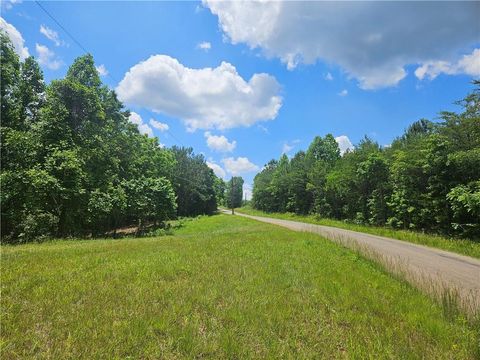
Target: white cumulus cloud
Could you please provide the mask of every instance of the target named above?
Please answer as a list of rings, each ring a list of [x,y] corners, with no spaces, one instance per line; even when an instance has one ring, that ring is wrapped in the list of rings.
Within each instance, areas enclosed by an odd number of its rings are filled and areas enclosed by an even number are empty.
[[[425,78],[432,80],[442,73],[450,75],[465,74],[476,77],[480,77],[480,49],[474,49],[472,53],[468,55],[464,55],[461,59],[454,63],[446,61],[431,61],[423,64],[415,70],[415,74],[421,81]]]
[[[207,143],[207,145],[210,149],[221,152],[230,152],[234,150],[236,146],[236,141],[229,142],[227,138],[225,136],[221,135],[222,136],[213,135],[209,132],[208,131],[204,133]]]
[[[138,113],[132,111],[130,112],[129,121],[132,123],[136,125],[139,125],[143,123],[143,121],[141,117]]]
[[[42,34],[54,43],[57,47],[64,44],[64,43],[59,37],[58,33],[44,25],[40,25],[40,33]]]
[[[39,64],[43,65],[52,70],[56,70],[60,68],[63,64],[62,61],[55,58],[55,53],[46,46],[37,43],[36,46],[36,50]]]
[[[130,112],[129,120],[132,124],[136,124],[138,129],[141,134],[145,134],[149,137],[153,137],[153,131],[151,127],[147,124],[144,123],[142,118],[141,117],[138,113],[132,111],[133,112]]]
[[[340,66],[351,77],[356,79],[362,89],[373,89],[394,86],[407,75],[406,66],[441,59],[451,61],[459,56],[462,50],[479,42],[480,35],[477,24],[480,11],[480,2],[416,2],[368,1],[345,2],[303,1],[269,2],[265,1],[231,2],[203,0],[204,6],[209,8],[214,15],[218,16],[219,24],[225,35],[233,44],[244,43],[251,48],[258,48],[268,57],[278,57],[290,69],[294,69],[299,63],[312,64],[319,60]]]
[[[106,65],[100,64],[102,65],[96,66],[96,69],[100,76],[104,76],[108,75],[109,72],[108,71],[105,66]]]
[[[284,142],[282,146],[282,154],[287,154],[301,141],[298,139],[296,139],[291,142]]]
[[[162,132],[169,130],[169,125],[165,123],[163,123],[152,118],[152,119],[149,120],[149,124],[153,127]]]
[[[230,157],[222,160],[222,161],[227,172],[234,176],[236,176],[247,173],[258,171],[259,167],[251,162],[248,158],[244,157],[238,157],[236,158]]]
[[[340,152],[341,156],[342,155],[349,150],[351,150],[350,151],[354,149],[354,147],[347,135],[342,135],[335,138],[335,139],[339,146]]]
[[[338,95],[343,97],[348,95],[348,90],[344,89],[338,93]]]
[[[143,123],[139,125],[138,124],[138,129],[141,134],[144,134],[148,136],[149,137],[154,137],[152,128],[147,124]]]
[[[211,47],[212,47],[210,42],[202,42],[198,44],[197,43],[197,48],[202,50],[207,51],[211,49]]]
[[[225,179],[226,175],[226,173],[224,169],[219,165],[216,163],[212,161],[206,161],[207,166],[212,169],[217,176],[223,179]]]
[[[25,59],[30,56],[29,51],[27,47],[25,47],[25,42],[21,34],[14,26],[10,24],[0,17],[0,28],[7,34],[11,41],[15,50],[19,57],[22,62]]]
[[[249,126],[260,121],[272,120],[276,117],[282,104],[282,99],[279,94],[280,86],[274,77],[263,73],[253,75],[250,80],[246,81],[238,74],[234,66],[226,62],[215,68],[194,69],[186,67],[173,58],[165,55],[155,55],[129,69],[116,89],[120,100],[128,104],[150,109],[155,112],[165,114],[182,120],[190,131],[198,129],[227,129],[242,126]]]

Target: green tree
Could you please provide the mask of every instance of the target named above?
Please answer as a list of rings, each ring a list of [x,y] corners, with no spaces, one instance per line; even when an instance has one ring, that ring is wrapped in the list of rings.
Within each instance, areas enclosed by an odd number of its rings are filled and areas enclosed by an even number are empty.
[[[215,187],[215,181],[216,177],[211,169],[207,165],[203,155],[195,155],[192,148],[177,147],[175,145],[172,149],[176,162],[173,178],[174,187],[177,195],[178,207],[178,216],[193,216],[201,214],[211,214],[217,210],[217,203]]]
[[[21,66],[20,81],[19,85],[20,89],[21,103],[22,115],[24,124],[29,125],[39,120],[39,112],[45,102],[46,92],[46,87],[44,82],[42,70],[33,57],[28,57]]]
[[[243,197],[243,187],[244,181],[242,177],[237,176],[232,178],[227,182],[226,189],[225,200],[228,208],[236,208],[241,206]]]
[[[275,211],[275,206],[274,197],[272,191],[271,183],[278,164],[277,160],[272,160],[264,166],[262,171],[257,174],[254,179],[252,197],[252,204],[254,208],[265,211],[270,212]]]

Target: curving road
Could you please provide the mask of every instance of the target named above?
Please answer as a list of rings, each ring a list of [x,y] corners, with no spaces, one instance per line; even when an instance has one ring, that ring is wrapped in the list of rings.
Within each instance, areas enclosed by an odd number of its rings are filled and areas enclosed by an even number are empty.
[[[453,291],[458,294],[463,307],[470,311],[480,311],[480,260],[450,252],[389,238],[358,232],[337,228],[287,220],[247,215],[236,212],[236,215],[267,223],[281,226],[291,230],[317,233],[329,239],[360,250],[365,254],[384,264],[391,271],[399,273],[416,286],[421,288],[438,296],[444,296],[446,291]]]

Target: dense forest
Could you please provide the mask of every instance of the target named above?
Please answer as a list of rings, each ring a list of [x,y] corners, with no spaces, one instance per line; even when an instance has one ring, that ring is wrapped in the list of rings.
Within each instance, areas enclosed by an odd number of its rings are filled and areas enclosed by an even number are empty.
[[[4,242],[23,242],[45,237],[98,236],[127,225],[137,225],[140,232],[148,225],[158,225],[177,216],[188,216],[213,213],[217,208],[217,201],[222,200],[225,185],[206,164],[203,156],[194,154],[191,148],[174,147],[170,149],[160,147],[157,139],[141,135],[136,126],[128,121],[130,113],[117,98],[115,92],[102,84],[90,54],[77,58],[69,69],[64,79],[52,81],[48,86],[44,82],[41,68],[32,56],[21,63],[8,37],[1,32],[1,235]]]
[[[340,219],[359,223],[438,233],[454,236],[461,236],[480,239],[480,81],[474,81],[475,90],[458,104],[462,109],[461,113],[447,112],[440,113],[439,121],[433,122],[423,119],[414,123],[388,147],[383,147],[366,137],[352,150],[342,155],[333,136],[315,137],[306,151],[299,151],[291,159],[284,155],[278,160],[271,160],[254,179],[252,206],[257,209],[269,212],[293,212],[299,214],[316,214],[322,217]]]
[[[46,85],[40,67],[32,56],[21,63],[7,36],[1,32],[1,238],[7,242],[23,242],[45,237],[100,236],[124,226],[136,225],[141,233],[147,225],[159,225],[178,216],[190,216],[213,213],[219,204],[237,208],[242,202],[242,178],[234,177],[227,183],[215,176],[202,155],[194,154],[192,149],[183,147],[161,148],[157,139],[140,134],[136,126],[128,121],[130,113],[117,98],[115,92],[102,84],[91,54],[77,58],[68,70],[65,78]],[[383,147],[366,137],[352,150],[342,155],[333,136],[315,137],[306,152],[300,151],[291,158],[284,155],[278,160],[271,160],[254,179],[252,204],[254,208],[270,212],[294,212],[375,225],[381,225],[475,238],[480,238],[480,82],[476,81],[474,91],[457,104],[463,108],[460,113],[440,112],[440,121],[434,122],[423,119],[414,123],[388,147]]]

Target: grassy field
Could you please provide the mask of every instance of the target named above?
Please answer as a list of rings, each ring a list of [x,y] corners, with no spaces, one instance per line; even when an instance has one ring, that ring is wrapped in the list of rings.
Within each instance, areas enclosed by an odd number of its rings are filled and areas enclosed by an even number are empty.
[[[1,358],[103,359],[252,358],[330,358],[475,359],[480,355],[478,326],[460,315],[447,316],[440,306],[404,282],[395,280],[378,266],[353,252],[313,234],[299,233],[238,217],[219,215],[188,222],[172,236],[152,238],[112,240],[58,241],[17,246],[2,246]]]
[[[463,239],[455,239],[417,232],[402,230],[397,230],[386,227],[379,227],[354,224],[338,220],[326,219],[319,218],[313,215],[298,215],[291,213],[268,213],[253,209],[250,207],[243,207],[236,210],[240,212],[251,215],[262,216],[302,222],[335,227],[382,236],[388,237],[428,246],[437,248],[473,257],[480,258],[480,240],[478,241]]]

